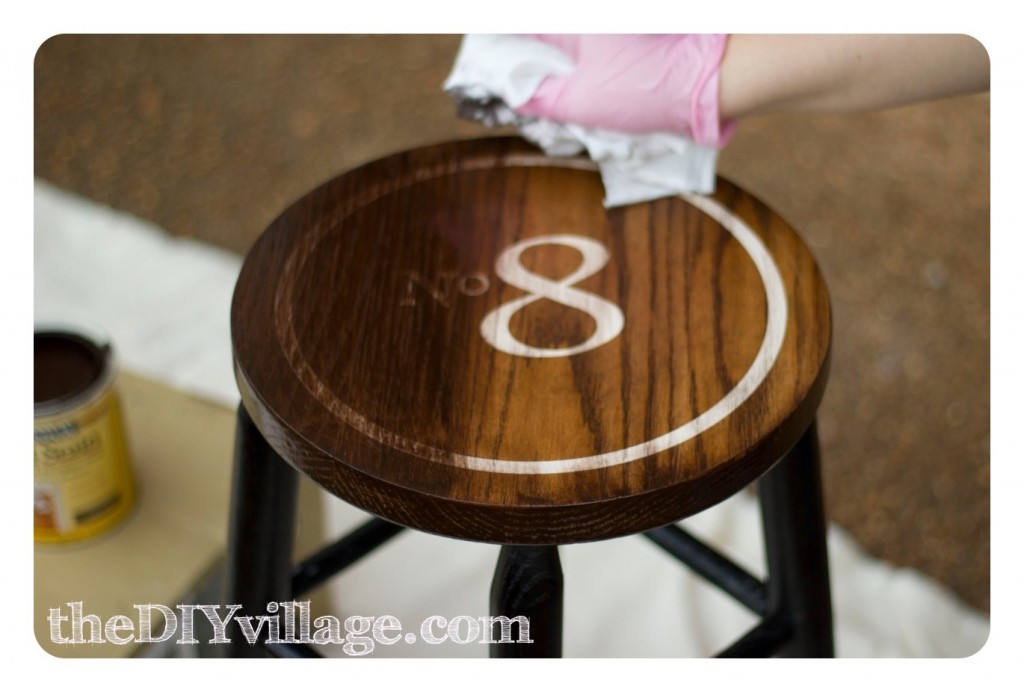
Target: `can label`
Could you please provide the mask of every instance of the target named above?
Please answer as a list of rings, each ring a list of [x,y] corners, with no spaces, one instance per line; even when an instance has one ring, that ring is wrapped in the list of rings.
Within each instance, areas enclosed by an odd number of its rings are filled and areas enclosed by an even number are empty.
[[[107,530],[124,518],[134,504],[134,482],[116,393],[109,381],[105,387],[87,400],[67,410],[35,416],[34,439],[34,516],[35,542],[60,543],[90,538]]]

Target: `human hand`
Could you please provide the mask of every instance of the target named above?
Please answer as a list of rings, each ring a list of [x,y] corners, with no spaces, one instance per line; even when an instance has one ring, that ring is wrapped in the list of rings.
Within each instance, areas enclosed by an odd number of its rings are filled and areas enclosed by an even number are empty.
[[[700,144],[717,148],[725,146],[735,129],[735,123],[720,120],[718,75],[727,40],[726,35],[538,35],[534,38],[559,48],[573,59],[576,70],[565,76],[549,77],[542,82],[531,100],[516,109],[520,114],[607,130],[635,133],[665,132],[684,135]]]

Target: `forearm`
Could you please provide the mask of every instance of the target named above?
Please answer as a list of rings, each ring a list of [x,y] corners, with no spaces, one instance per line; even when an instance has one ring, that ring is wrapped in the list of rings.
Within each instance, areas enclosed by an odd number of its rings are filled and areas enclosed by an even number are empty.
[[[984,91],[989,88],[989,62],[986,50],[972,37],[960,35],[738,35],[731,36],[721,64],[719,95],[721,116],[729,120],[775,111],[847,112],[887,108],[924,100]]]

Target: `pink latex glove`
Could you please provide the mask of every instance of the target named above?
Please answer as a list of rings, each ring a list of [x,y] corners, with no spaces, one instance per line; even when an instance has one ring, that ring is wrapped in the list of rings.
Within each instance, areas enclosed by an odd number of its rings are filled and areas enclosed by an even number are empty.
[[[720,148],[726,144],[735,130],[735,123],[720,121],[718,98],[718,73],[727,42],[727,34],[698,35],[538,35],[534,38],[559,48],[573,59],[576,69],[566,76],[545,78],[531,100],[516,109],[519,113],[558,122],[629,133],[665,132],[683,135],[703,145]]]

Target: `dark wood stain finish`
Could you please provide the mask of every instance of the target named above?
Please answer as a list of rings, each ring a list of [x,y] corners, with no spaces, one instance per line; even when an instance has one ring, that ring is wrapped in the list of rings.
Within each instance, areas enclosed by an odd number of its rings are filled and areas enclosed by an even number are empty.
[[[695,418],[721,400],[748,370],[765,336],[767,300],[757,268],[743,247],[718,223],[680,197],[606,210],[599,176],[590,162],[548,158],[516,138],[497,138],[426,147],[376,161],[329,181],[292,205],[267,229],[246,258],[234,295],[231,320],[236,374],[244,405],[270,444],[291,464],[339,497],[388,520],[425,531],[474,540],[515,544],[568,543],[630,534],[673,522],[722,501],[765,472],[809,426],[824,390],[831,334],[829,296],[814,259],[794,231],[759,201],[722,179],[714,196],[755,231],[776,261],[788,298],[788,321],[780,355],[762,384],[728,418],[670,449],[624,464],[559,473],[506,473],[464,468],[464,456],[528,463],[606,454],[655,438]],[[485,314],[528,293],[497,276],[494,263],[502,251],[531,237],[569,233],[599,241],[610,254],[606,265],[572,285],[618,305],[624,316],[623,332],[603,346],[570,357],[530,358],[497,351],[479,333]],[[511,317],[508,331],[523,343],[542,348],[570,347],[588,339],[598,325],[594,316],[543,297]],[[555,282],[576,271],[584,256],[574,248],[550,244],[527,249],[519,259],[522,268]]]

